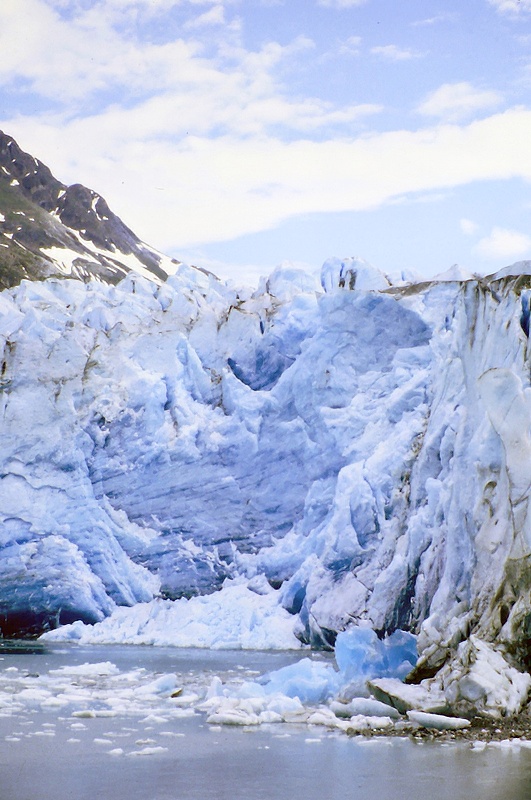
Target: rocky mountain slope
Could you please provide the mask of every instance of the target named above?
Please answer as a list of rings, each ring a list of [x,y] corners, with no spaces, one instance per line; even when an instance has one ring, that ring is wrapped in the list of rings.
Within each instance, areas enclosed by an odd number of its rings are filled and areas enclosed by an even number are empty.
[[[94,278],[115,284],[132,269],[153,279],[161,281],[176,270],[177,263],[146,245],[110,210],[105,200],[95,192],[79,184],[66,186],[54,177],[47,166],[22,150],[12,138],[0,131],[0,289],[16,285],[24,278],[34,279],[57,275],[66,275],[86,280]]]

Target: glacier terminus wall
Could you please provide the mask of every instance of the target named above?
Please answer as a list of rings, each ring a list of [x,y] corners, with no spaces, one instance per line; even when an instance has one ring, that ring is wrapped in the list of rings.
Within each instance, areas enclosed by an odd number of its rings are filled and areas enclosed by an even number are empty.
[[[323,266],[321,283],[291,266],[280,267],[255,291],[230,288],[209,274],[183,265],[161,286],[131,273],[117,286],[68,280],[27,281],[0,294],[0,629],[6,635],[41,631],[78,620],[94,624],[124,606],[227,592],[235,581],[288,614],[300,642],[331,647],[338,632],[354,625],[368,626],[382,636],[398,629],[418,633],[419,658],[412,680],[436,678],[459,710],[488,705],[488,687],[474,680],[475,665],[505,663],[509,682],[531,669],[531,396],[528,346],[531,263],[520,263],[491,277],[394,284],[359,259],[332,259]]]

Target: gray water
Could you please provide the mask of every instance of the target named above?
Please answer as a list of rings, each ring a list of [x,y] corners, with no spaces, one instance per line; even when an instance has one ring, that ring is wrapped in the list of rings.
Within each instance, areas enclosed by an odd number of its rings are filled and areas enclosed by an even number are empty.
[[[417,743],[408,739],[350,737],[318,728],[283,724],[249,728],[210,727],[202,714],[165,719],[148,708],[145,714],[118,713],[109,718],[72,716],[70,707],[44,706],[34,694],[60,666],[109,661],[126,674],[141,666],[155,674],[175,672],[191,685],[207,685],[214,674],[226,678],[274,669],[299,658],[301,654],[225,652],[115,646],[70,647],[58,646],[33,653],[13,653],[0,649],[0,690],[14,674],[19,678],[24,703],[0,708],[0,800],[229,800],[456,800],[531,800],[531,749],[489,746],[477,752],[468,744]],[[75,693],[83,691],[74,675],[68,688]]]

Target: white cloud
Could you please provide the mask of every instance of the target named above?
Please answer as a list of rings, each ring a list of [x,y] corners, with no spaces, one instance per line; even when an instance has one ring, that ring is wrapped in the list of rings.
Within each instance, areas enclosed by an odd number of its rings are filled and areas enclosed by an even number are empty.
[[[230,3],[235,0],[43,0],[50,7],[56,9],[68,16],[75,18],[83,13],[83,9],[89,13],[93,10],[102,18],[119,22],[130,18],[134,20],[140,18],[149,20],[172,11],[176,6],[196,6],[201,7]],[[2,4],[14,2],[12,0],[2,0]]]
[[[498,91],[480,90],[476,89],[468,82],[444,84],[427,96],[423,103],[416,110],[423,115],[436,117],[452,122],[464,119],[478,112],[497,107],[503,102],[503,97]]]
[[[25,0],[25,16],[20,15],[17,0],[5,0],[0,9],[0,49],[2,56],[0,67],[0,82],[9,85],[14,79],[23,79],[29,89],[45,97],[64,102],[79,101],[100,90],[118,86],[127,87],[127,93],[153,87],[155,79],[162,87],[171,74],[179,74],[181,66],[190,59],[197,47],[180,41],[164,45],[141,45],[123,39],[112,26],[107,15],[114,10],[109,6],[103,10],[96,6],[80,15],[73,21],[64,20],[40,0]]]
[[[107,136],[112,142],[124,127],[135,130],[137,138],[153,139],[162,133],[164,137],[237,133],[243,136],[264,135],[273,126],[289,132],[308,132],[354,125],[364,118],[381,110],[380,106],[366,104],[338,107],[315,98],[289,99],[275,79],[276,68],[314,47],[311,39],[301,36],[284,46],[270,41],[257,51],[248,51],[225,37],[215,56],[208,59],[200,56],[201,46],[199,41],[180,39],[163,44],[127,40],[109,23],[109,19],[97,13],[99,5],[67,22],[43,4],[42,0],[26,0],[32,7],[32,21],[27,24],[18,14],[8,12],[16,7],[11,0],[6,0],[7,5],[0,8],[0,80],[10,84],[16,77],[22,78],[40,95],[55,100],[59,97],[65,103],[81,105],[102,89],[120,89],[126,107],[116,104],[97,116],[87,118],[85,125],[97,139]],[[192,19],[194,29],[224,22],[224,8],[218,3],[204,14]],[[131,4],[133,0],[112,0],[105,8],[108,13]],[[57,49],[50,51],[48,45],[52,39]]]
[[[185,29],[190,30],[212,25],[221,25],[225,23],[225,11],[223,5],[215,5],[210,9],[194,19],[187,22],[184,26]]]
[[[317,5],[323,7],[332,8],[341,10],[358,6],[365,4],[368,0],[317,0]]]
[[[531,111],[517,108],[468,125],[437,125],[416,131],[360,132],[368,117],[383,110],[374,103],[339,105],[314,97],[290,95],[280,80],[285,66],[314,51],[313,41],[302,36],[285,45],[271,41],[256,51],[248,51],[232,32],[228,2],[205,0],[97,0],[88,11],[86,4],[59,0],[25,0],[25,16],[21,15],[19,0],[1,0],[0,5],[0,81],[11,88],[21,81],[25,89],[53,101],[47,113],[18,114],[0,119],[0,127],[15,137],[21,146],[43,160],[63,182],[81,182],[104,194],[113,209],[141,236],[158,248],[179,255],[182,250],[271,228],[293,216],[306,213],[372,209],[399,198],[432,198],[454,187],[475,181],[520,177],[530,180]],[[116,20],[123,13],[163,11],[180,4],[198,19],[219,25],[223,36],[202,39],[211,28],[204,25],[187,34],[181,26],[177,40],[160,43],[126,34]],[[413,58],[414,53],[391,46],[375,52],[388,58]],[[470,108],[472,89],[446,105]],[[100,104],[100,91],[114,97],[113,105]],[[360,38],[352,36],[348,43],[356,49]]]
[[[350,36],[340,45],[337,52],[341,55],[350,55],[352,56],[359,55],[360,51],[360,46],[363,39],[359,36]]]
[[[467,218],[461,218],[460,223],[460,228],[463,233],[468,236],[472,236],[477,232],[479,228],[478,224],[471,220]]]
[[[494,227],[489,235],[478,242],[474,248],[474,252],[478,255],[484,258],[495,260],[519,258],[527,255],[531,255],[531,237],[520,232],[499,227]]]
[[[284,47],[273,42],[256,52],[248,52],[225,36],[217,55],[208,59],[200,56],[202,46],[200,41],[180,39],[160,44],[129,39],[119,33],[105,14],[99,14],[99,5],[69,21],[64,20],[40,0],[26,0],[30,13],[27,20],[16,12],[15,0],[8,0],[0,8],[0,83],[12,86],[16,80],[23,80],[26,88],[43,97],[62,102],[72,115],[101,91],[115,90],[116,97],[131,107],[128,112],[117,104],[109,113],[110,118],[123,114],[123,120],[147,111],[168,117],[173,113],[179,115],[181,127],[193,131],[198,120],[197,132],[202,133],[218,124],[238,125],[237,112],[244,111],[244,123],[249,126],[254,115],[256,124],[263,115],[268,120],[264,105],[276,103],[283,108],[289,128],[291,119],[299,129],[306,124],[319,127],[318,115],[323,115],[323,124],[331,125],[330,107],[312,101],[290,104],[276,84],[273,71],[284,61],[313,46],[306,37],[300,37]],[[223,7],[218,4],[193,21],[194,27],[223,23]],[[141,128],[151,127],[152,120],[141,120]],[[111,15],[116,7],[109,4],[103,10]],[[138,101],[148,96],[147,109]],[[113,0],[123,6],[131,0]]]
[[[520,14],[531,13],[531,0],[487,0],[499,13],[517,16]]]
[[[63,182],[81,182],[103,193],[113,209],[143,238],[163,250],[179,255],[179,250],[272,228],[292,216],[308,213],[374,209],[404,194],[440,191],[478,181],[519,177],[531,181],[531,162],[528,143],[531,139],[531,111],[516,109],[464,126],[442,126],[416,131],[399,131],[319,141],[302,138],[287,142],[269,135],[242,136],[234,130],[214,139],[198,134],[176,138],[166,127],[180,116],[173,110],[167,113],[162,102],[155,110],[152,106],[137,110],[135,119],[116,108],[87,120],[18,118],[1,122],[4,129],[16,137],[20,145],[42,159]]]
[[[181,36],[158,44],[143,38],[143,21],[176,5],[184,4],[183,0],[96,0],[88,7],[68,0],[55,0],[55,8],[50,7],[49,0],[24,0],[24,14],[20,14],[19,0],[3,0],[0,4],[0,85],[12,86],[15,80],[24,80],[24,92],[32,91],[57,102],[82,104],[98,93],[121,90],[121,99],[164,90],[172,86],[184,86],[191,81],[197,84],[203,80],[205,72],[221,71],[219,64],[209,63],[199,57],[204,44],[190,33],[186,38],[187,25],[182,24]],[[199,9],[209,5],[210,9],[188,21],[188,27],[199,31],[203,28],[224,25],[224,4],[210,0],[185,0]],[[238,30],[237,22],[225,25],[225,48],[232,44],[230,34]],[[62,15],[60,6],[68,6],[69,16]],[[133,32],[127,23],[133,20]],[[126,15],[135,12],[130,21]]]
[[[409,205],[430,204],[437,204],[447,199],[452,192],[446,191],[433,191],[429,190],[419,192],[411,191],[404,194],[395,196],[387,202],[390,205]]]
[[[454,13],[442,13],[435,16],[428,18],[417,20],[410,24],[414,27],[418,27],[431,26],[437,24],[441,22],[446,22],[456,18],[458,16]]]
[[[392,61],[399,61],[408,60],[421,57],[421,54],[417,53],[409,49],[400,48],[396,45],[392,44],[390,45],[373,47],[370,52],[375,55],[379,56]]]
[[[196,5],[201,6],[212,5],[216,3],[223,2],[223,0],[95,0],[95,5],[104,6],[108,8],[121,9],[128,9],[130,8],[144,12],[155,13],[165,12],[178,5]],[[69,7],[74,10],[81,5],[77,0],[51,0],[56,4],[62,6]]]

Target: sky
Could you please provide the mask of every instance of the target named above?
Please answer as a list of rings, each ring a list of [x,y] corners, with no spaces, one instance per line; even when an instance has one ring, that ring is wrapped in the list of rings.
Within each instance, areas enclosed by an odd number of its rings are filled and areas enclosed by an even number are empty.
[[[103,195],[111,207],[139,237],[162,252],[240,283],[253,283],[287,260],[316,272],[327,257],[360,256],[388,274],[416,273],[428,278],[458,264],[464,269],[486,275],[518,260],[531,259],[531,0],[0,0],[0,128],[47,165],[65,184],[82,183]]]

